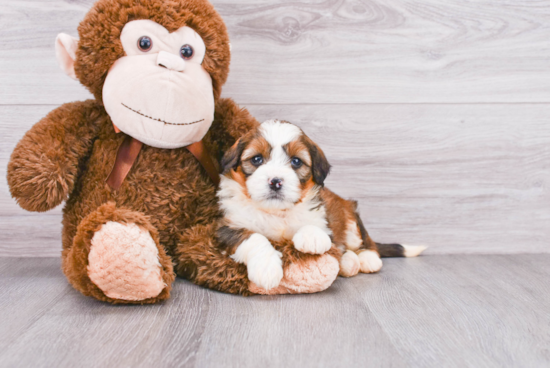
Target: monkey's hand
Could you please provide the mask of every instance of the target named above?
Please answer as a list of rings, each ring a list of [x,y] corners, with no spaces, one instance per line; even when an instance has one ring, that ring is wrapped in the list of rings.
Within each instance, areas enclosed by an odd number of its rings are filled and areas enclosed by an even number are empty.
[[[29,211],[43,212],[55,207],[68,197],[69,193],[73,190],[75,181],[79,173],[79,163],[89,154],[97,129],[96,120],[100,115],[99,111],[100,107],[93,100],[78,102],[66,104],[54,110],[29,130],[17,145],[12,154],[8,166],[8,173],[7,177],[11,194],[21,207]]]

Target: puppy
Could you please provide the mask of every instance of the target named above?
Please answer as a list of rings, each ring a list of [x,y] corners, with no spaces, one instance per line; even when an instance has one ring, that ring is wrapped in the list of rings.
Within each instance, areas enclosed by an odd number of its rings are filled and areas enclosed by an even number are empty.
[[[352,277],[360,272],[371,273],[379,271],[382,266],[381,256],[401,256],[410,257],[419,255],[425,248],[421,246],[405,246],[397,244],[377,244],[371,240],[358,214],[356,202],[343,199],[324,187],[324,182],[330,170],[330,166],[322,150],[296,126],[285,121],[271,120],[261,124],[257,130],[247,133],[226,153],[222,161],[222,172],[218,197],[223,216],[218,227],[218,239],[221,247],[228,251],[234,260],[247,265],[249,279],[257,285],[267,290],[278,286],[283,276],[281,253],[274,248],[270,241],[291,240],[298,251],[313,254],[324,254],[334,245],[342,251],[340,262],[340,276]]]

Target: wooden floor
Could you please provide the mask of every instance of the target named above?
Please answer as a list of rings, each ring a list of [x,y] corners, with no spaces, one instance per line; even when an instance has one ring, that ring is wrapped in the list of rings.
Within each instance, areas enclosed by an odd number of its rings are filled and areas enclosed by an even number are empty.
[[[161,305],[145,306],[111,306],[80,295],[68,285],[60,270],[58,258],[0,258],[0,367],[7,367],[346,367],[549,367],[550,360],[550,254],[540,255],[452,255],[426,256],[414,259],[387,259],[382,273],[338,280],[327,292],[311,295],[244,298],[210,291],[181,280],[177,280],[171,300]]]

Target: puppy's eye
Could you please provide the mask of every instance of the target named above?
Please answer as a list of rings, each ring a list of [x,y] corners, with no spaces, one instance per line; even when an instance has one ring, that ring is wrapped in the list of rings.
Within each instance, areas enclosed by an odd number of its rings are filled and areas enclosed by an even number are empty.
[[[262,155],[257,155],[253,157],[252,156],[251,163],[255,166],[259,166],[263,163],[263,159]]]
[[[187,44],[183,46],[182,46],[180,50],[180,53],[183,59],[187,60],[191,59],[194,53],[193,47]]]
[[[143,36],[139,38],[138,42],[138,46],[141,51],[146,52],[150,50],[151,50],[153,43],[150,37],[146,36]]]
[[[300,168],[303,164],[302,160],[296,157],[293,157],[291,160],[291,164],[294,169],[296,169]]]

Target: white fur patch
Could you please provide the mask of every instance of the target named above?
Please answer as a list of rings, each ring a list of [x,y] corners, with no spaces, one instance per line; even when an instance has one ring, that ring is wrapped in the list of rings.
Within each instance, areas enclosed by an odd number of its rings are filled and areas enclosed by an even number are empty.
[[[283,146],[298,138],[303,132],[296,126],[292,124],[287,123],[283,123],[278,120],[268,120],[260,125],[260,131],[262,135],[272,147],[278,147]]]
[[[331,231],[328,227],[325,207],[317,196],[319,190],[311,189],[302,200],[287,210],[269,209],[264,208],[262,204],[255,201],[248,197],[239,183],[222,175],[218,194],[220,206],[224,213],[226,218],[234,227],[247,229],[253,232],[261,234],[272,240],[277,241],[284,239],[292,239],[299,229],[307,225],[313,225],[323,230],[326,234],[330,235]]]
[[[255,233],[239,245],[235,253],[231,256],[236,262],[247,264],[248,276],[249,280],[253,282],[258,286],[266,290],[268,290],[278,286],[283,277],[282,254],[275,250],[267,238],[260,234]]]
[[[318,227],[311,225],[305,225],[294,235],[293,239],[294,247],[299,251],[304,253],[315,254],[322,254],[327,252],[332,246],[332,242],[329,236],[325,231]]]
[[[425,250],[429,247],[421,245],[414,246],[412,245],[406,245],[402,244],[402,245],[404,249],[404,256],[407,257],[415,257],[419,255]]]
[[[369,250],[365,250],[358,255],[360,263],[361,269],[360,267],[361,272],[366,273],[371,273],[378,272],[382,267],[382,261],[379,256],[377,252]]]
[[[351,250],[347,250],[343,255],[340,260],[340,275],[346,277],[351,277],[357,275],[359,272],[361,267],[359,258],[357,254]]]
[[[363,243],[363,242],[360,235],[358,230],[357,223],[354,221],[349,220],[347,225],[346,234],[346,238],[345,243],[347,248],[352,250],[356,250],[360,248]]]

